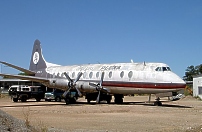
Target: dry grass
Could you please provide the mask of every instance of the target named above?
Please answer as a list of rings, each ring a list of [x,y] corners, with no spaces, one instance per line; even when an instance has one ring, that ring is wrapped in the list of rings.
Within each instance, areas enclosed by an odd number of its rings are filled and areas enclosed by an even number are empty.
[[[26,128],[30,127],[30,108],[28,106],[26,111],[25,107],[23,107],[22,114],[23,112],[23,116],[25,120],[25,125],[28,127]]]
[[[40,131],[41,132],[47,132],[48,131],[48,127],[43,123],[45,122],[39,121],[39,126],[38,124]]]
[[[0,99],[7,98],[11,97],[7,94],[4,94],[0,93]]]
[[[27,107],[27,110],[24,106],[22,111],[25,122],[26,127],[29,128],[31,127],[31,112],[30,107]],[[47,132],[48,131],[48,127],[44,124],[45,123],[40,120],[39,121],[39,124],[33,128],[35,129],[31,130],[33,131],[36,132],[34,131],[39,132]]]

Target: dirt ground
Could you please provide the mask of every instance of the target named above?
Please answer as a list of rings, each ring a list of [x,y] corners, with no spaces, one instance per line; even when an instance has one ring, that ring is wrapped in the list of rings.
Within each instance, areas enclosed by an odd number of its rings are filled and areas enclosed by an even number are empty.
[[[44,102],[46,101],[37,102],[34,100],[29,100],[23,103],[19,102],[15,103],[11,101],[11,99],[7,97],[0,100],[0,109],[17,118],[23,120],[28,119],[31,125],[36,126],[47,128],[54,128],[61,129],[67,131],[95,131],[104,132],[109,131],[113,132],[132,131],[139,131],[143,132],[147,131],[164,132],[177,131],[175,132],[184,131],[202,131],[202,102],[190,96],[188,96],[180,100],[172,102],[166,99],[162,100],[163,106],[153,106],[153,104],[148,102],[148,96],[128,96],[124,98],[124,104],[118,105],[113,103],[111,104],[106,104],[105,102],[101,102],[101,104],[96,104],[93,101],[92,104],[87,104],[85,98],[80,98],[77,104],[65,105],[65,102]],[[153,102],[154,101],[155,97],[152,97]]]

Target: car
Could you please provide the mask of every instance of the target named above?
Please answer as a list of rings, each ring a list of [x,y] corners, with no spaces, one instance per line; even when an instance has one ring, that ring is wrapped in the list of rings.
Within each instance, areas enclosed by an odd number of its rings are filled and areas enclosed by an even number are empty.
[[[52,92],[46,92],[44,97],[45,101],[52,101],[53,100],[57,102],[61,102],[62,99],[64,99],[62,95],[63,95],[64,91],[57,89],[56,89]]]
[[[177,95],[172,97],[172,101],[175,101],[180,99],[184,97],[185,97],[185,95],[180,93],[178,94]]]
[[[35,98],[37,102],[38,101],[39,101],[44,98],[45,91],[39,86],[35,86],[21,85],[12,85],[9,89],[8,91],[10,96],[12,97],[10,98],[14,101],[12,102],[18,102],[18,100],[21,100],[21,102],[25,102],[29,99]]]

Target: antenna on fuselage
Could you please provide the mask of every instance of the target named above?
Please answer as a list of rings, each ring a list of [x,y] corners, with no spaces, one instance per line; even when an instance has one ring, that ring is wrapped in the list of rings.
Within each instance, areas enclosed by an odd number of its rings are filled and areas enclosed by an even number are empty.
[[[144,60],[144,66],[146,66],[146,62]]]
[[[134,59],[131,59],[131,63],[134,63],[133,60]]]

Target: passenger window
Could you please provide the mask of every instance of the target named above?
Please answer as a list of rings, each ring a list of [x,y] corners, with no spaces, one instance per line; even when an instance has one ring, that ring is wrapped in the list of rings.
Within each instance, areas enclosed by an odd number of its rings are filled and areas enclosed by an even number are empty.
[[[72,73],[72,78],[76,77],[75,76],[75,72]]]
[[[84,71],[83,78],[86,78],[87,73],[85,72]]]
[[[62,73],[61,75],[62,79],[64,77],[64,73]]]
[[[89,77],[90,78],[92,78],[93,74],[93,72],[90,72]]]
[[[55,78],[55,73],[53,73],[53,78]]]
[[[124,75],[124,71],[123,70],[120,74],[120,76],[122,79]]]
[[[99,78],[99,72],[97,72],[96,75],[97,78]]]
[[[133,72],[131,70],[128,74],[128,76],[130,79],[133,75]]]
[[[112,71],[110,71],[109,74],[109,78],[113,77],[112,76]]]

